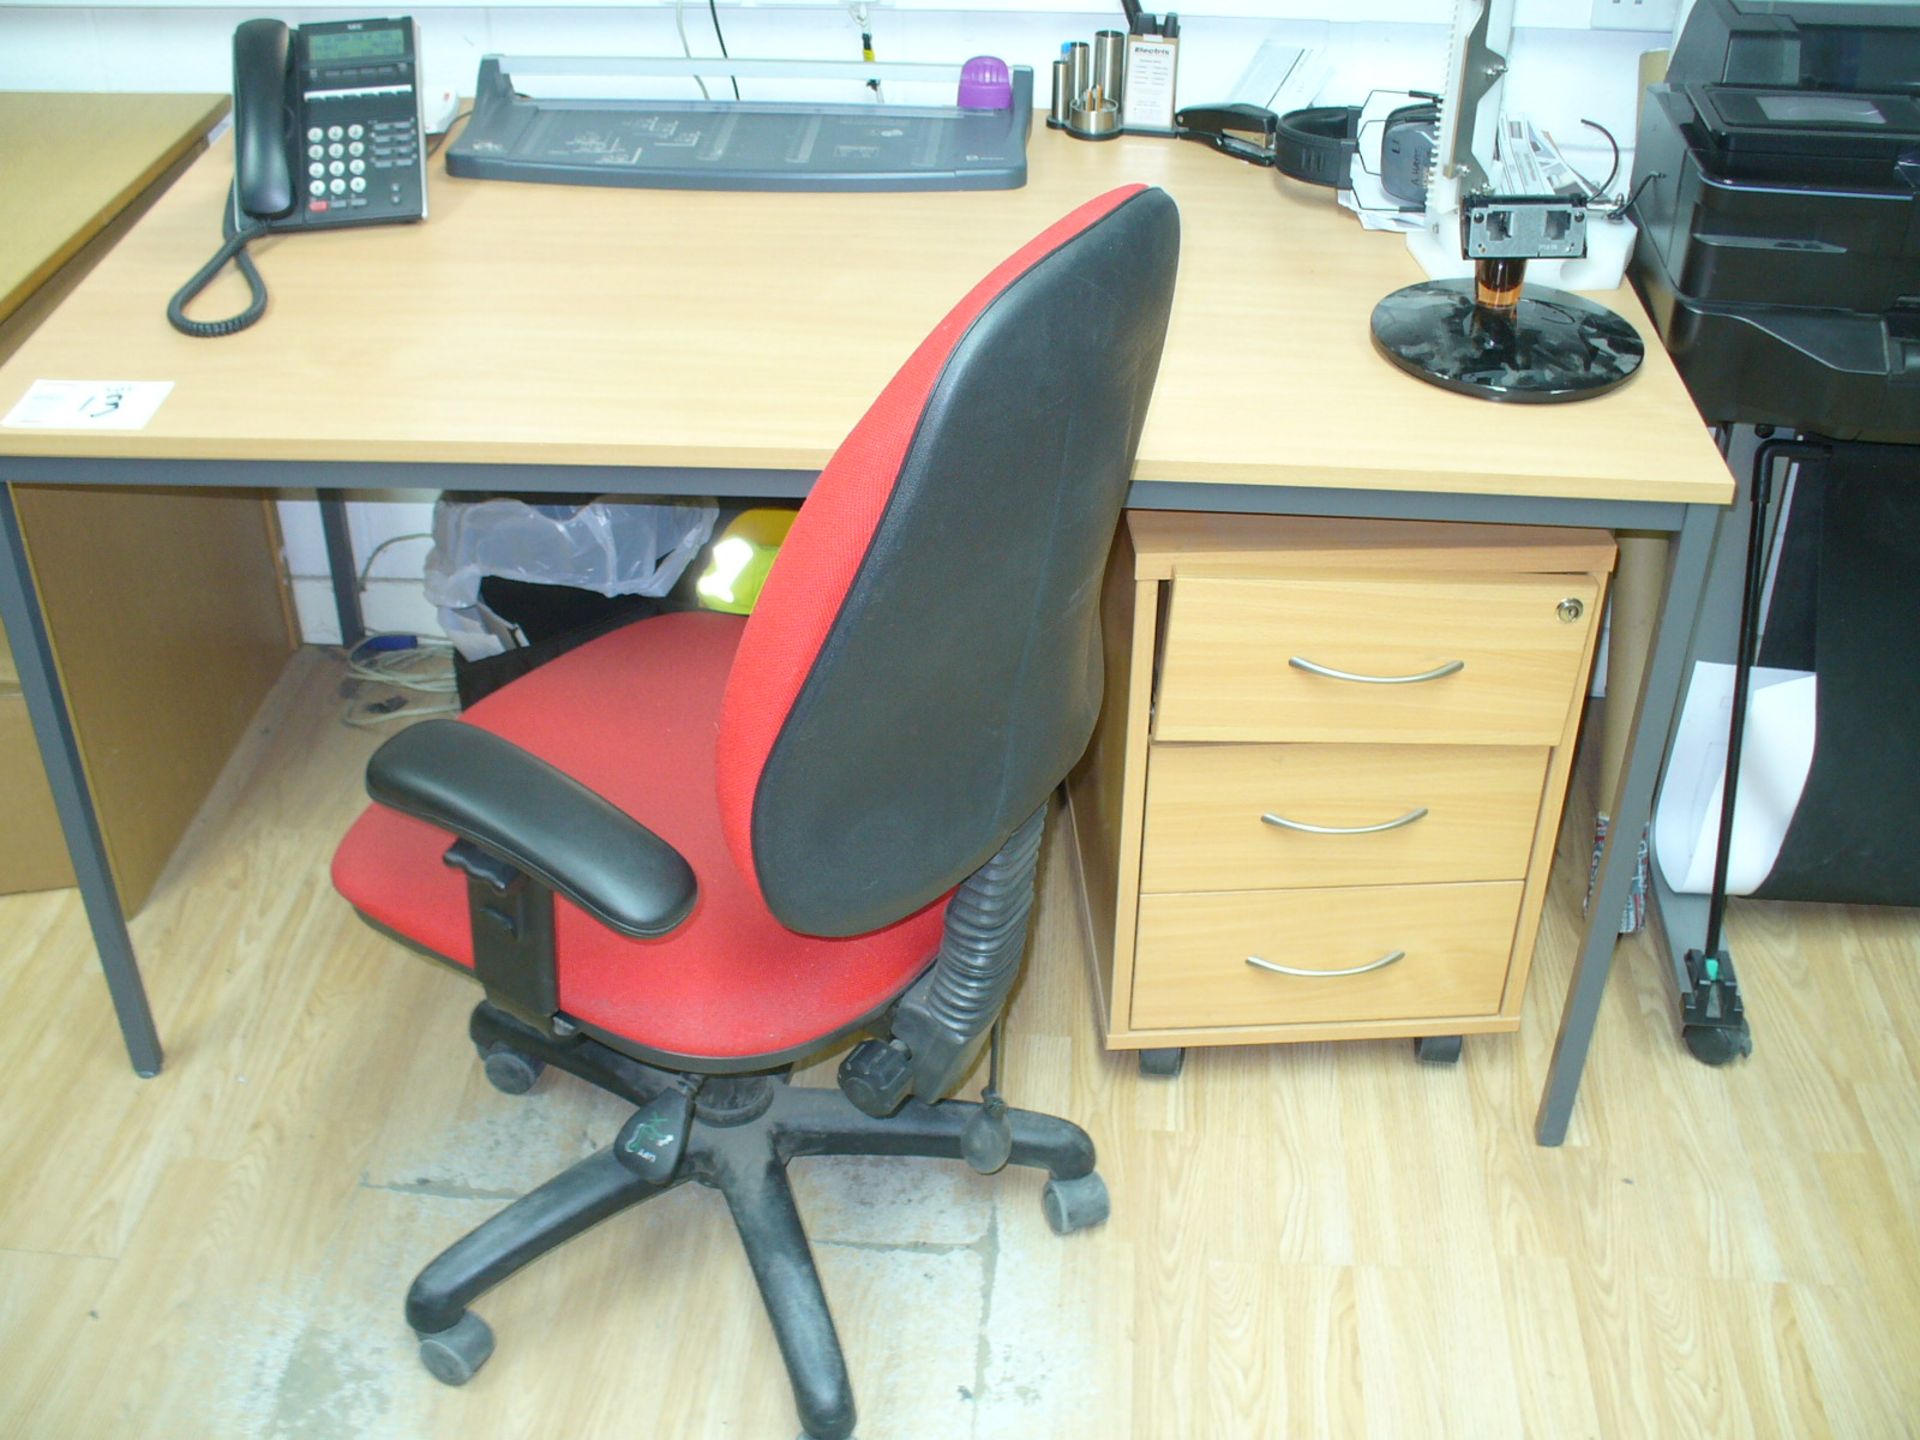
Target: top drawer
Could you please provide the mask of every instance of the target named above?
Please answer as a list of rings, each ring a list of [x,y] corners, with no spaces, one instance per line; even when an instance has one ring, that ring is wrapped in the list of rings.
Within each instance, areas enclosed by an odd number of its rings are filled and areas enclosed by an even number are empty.
[[[1182,577],[1173,584],[1153,731],[1160,740],[1265,740],[1555,745],[1561,735],[1593,617],[1599,582],[1588,574],[1402,580],[1366,577],[1245,579]]]

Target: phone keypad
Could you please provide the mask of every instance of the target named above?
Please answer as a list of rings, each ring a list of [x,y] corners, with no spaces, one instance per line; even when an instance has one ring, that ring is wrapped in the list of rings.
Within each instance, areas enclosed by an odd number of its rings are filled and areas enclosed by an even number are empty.
[[[324,221],[353,215],[357,219],[378,218],[378,212],[400,212],[420,206],[420,137],[418,119],[410,113],[395,113],[394,108],[360,112],[361,119],[349,121],[350,111],[340,109],[341,123],[307,127],[308,201],[305,208],[313,218]]]

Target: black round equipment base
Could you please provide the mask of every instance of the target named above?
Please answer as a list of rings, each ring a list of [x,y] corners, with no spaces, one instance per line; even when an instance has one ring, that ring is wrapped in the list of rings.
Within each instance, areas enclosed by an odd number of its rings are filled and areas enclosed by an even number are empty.
[[[1429,280],[1386,296],[1373,310],[1371,325],[1375,346],[1398,367],[1435,385],[1488,399],[1520,403],[1549,403],[1590,398],[1615,388],[1631,377],[1644,357],[1644,345],[1635,329],[1615,312],[1572,293],[1526,284],[1514,311],[1500,311],[1476,305],[1474,279]]]

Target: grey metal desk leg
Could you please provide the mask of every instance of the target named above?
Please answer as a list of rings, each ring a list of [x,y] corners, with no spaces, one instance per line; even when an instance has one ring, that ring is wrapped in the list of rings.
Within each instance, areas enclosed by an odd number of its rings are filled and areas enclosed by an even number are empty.
[[[1617,926],[1635,869],[1638,841],[1648,821],[1671,720],[1682,696],[1693,627],[1719,512],[1718,506],[1690,505],[1671,554],[1667,587],[1611,813],[1612,821],[1588,908],[1585,932],[1564,1007],[1547,1078],[1536,1117],[1536,1142],[1554,1147],[1564,1140],[1617,941]]]
[[[336,607],[343,645],[351,648],[365,638],[366,633],[359,601],[358,575],[346,515],[346,498],[340,491],[320,491],[317,496]]]
[[[0,484],[0,620],[4,620],[25,698],[107,984],[133,1067],[142,1077],[158,1075],[164,1059],[85,777],[28,563],[11,483]]]

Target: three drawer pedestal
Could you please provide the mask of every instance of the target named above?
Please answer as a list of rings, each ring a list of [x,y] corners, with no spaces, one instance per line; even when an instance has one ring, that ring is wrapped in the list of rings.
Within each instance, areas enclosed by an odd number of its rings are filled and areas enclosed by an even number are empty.
[[[1093,742],[1068,784],[1101,1021],[1110,1047],[1140,1050],[1164,1074],[1186,1046],[1396,1036],[1449,1038],[1422,1053],[1448,1057],[1450,1037],[1516,1029],[1615,546],[1604,532],[1510,526],[1131,512],[1117,540],[1102,595],[1107,694]]]

